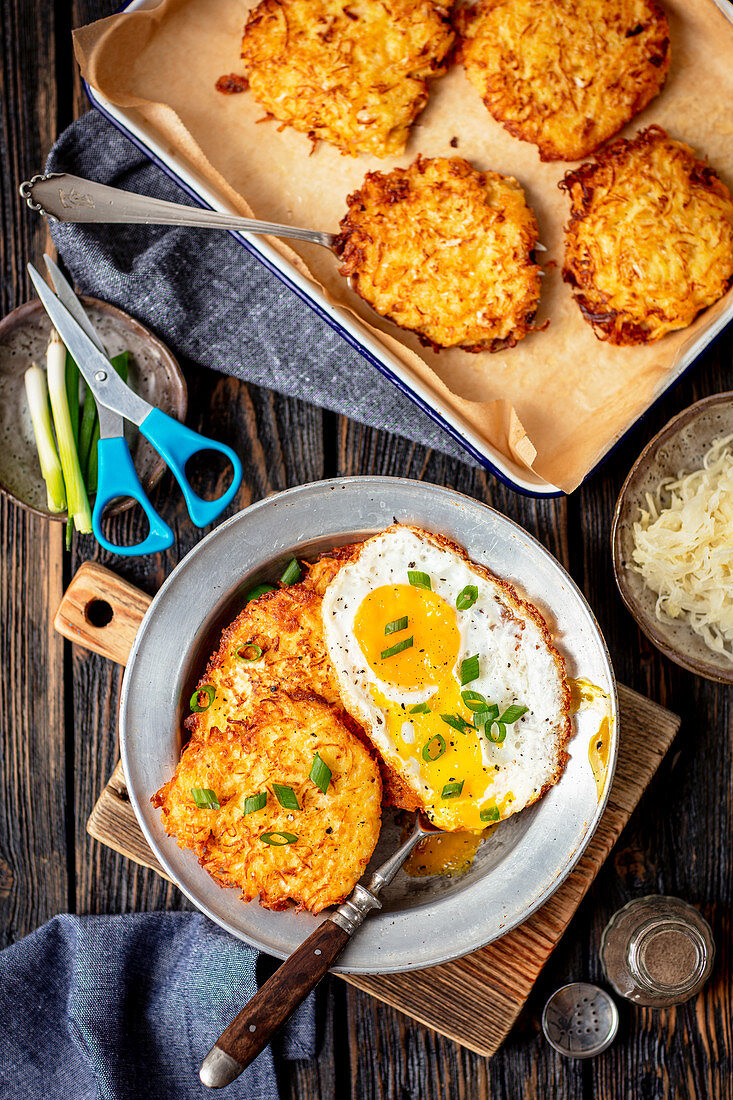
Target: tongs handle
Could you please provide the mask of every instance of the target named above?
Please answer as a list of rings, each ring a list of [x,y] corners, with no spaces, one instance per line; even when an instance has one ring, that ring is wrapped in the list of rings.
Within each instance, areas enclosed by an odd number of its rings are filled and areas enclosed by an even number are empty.
[[[331,919],[326,919],[275,972],[226,1028],[205,1058],[200,1068],[200,1080],[209,1088],[223,1088],[237,1078],[264,1048],[278,1029],[283,1026],[327,972],[349,941],[351,935]]]
[[[52,174],[47,176],[37,175],[19,185],[20,193],[32,210],[63,223],[105,223],[170,225],[233,230],[285,238],[297,239],[333,248],[334,234],[297,227],[260,221],[218,211],[169,202],[115,188],[68,174]]]

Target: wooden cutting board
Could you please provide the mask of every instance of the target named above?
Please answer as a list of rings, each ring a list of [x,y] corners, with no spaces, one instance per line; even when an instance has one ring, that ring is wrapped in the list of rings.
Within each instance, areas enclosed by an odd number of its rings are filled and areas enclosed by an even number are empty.
[[[541,970],[611,850],[675,736],[681,721],[676,715],[620,684],[620,744],[616,772],[606,811],[590,843],[574,871],[541,909],[502,939],[462,959],[425,970],[392,975],[340,977],[484,1057],[493,1055],[512,1027]],[[124,665],[141,620],[152,599],[97,563],[85,563],[73,578],[53,622],[57,630],[72,641]],[[139,828],[127,794],[123,770],[120,762],[92,811],[87,828],[92,836],[120,853],[166,877]]]

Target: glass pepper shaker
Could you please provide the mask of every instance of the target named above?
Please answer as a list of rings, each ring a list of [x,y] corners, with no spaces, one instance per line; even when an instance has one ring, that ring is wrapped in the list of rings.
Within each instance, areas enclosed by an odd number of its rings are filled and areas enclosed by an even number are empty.
[[[695,908],[678,898],[659,895],[650,895],[630,902],[614,914],[602,934],[600,956],[606,979],[619,994],[641,1006],[664,1007],[682,1003],[692,997],[702,988],[712,969],[715,947],[709,924]]]

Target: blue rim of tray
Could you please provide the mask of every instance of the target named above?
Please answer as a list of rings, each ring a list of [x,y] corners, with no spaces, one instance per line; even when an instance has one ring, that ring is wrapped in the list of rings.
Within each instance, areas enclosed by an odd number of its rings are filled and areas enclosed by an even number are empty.
[[[520,495],[538,499],[551,499],[571,495],[554,487],[532,489],[517,483],[460,433],[457,428],[377,357],[293,281],[265,255],[252,245],[243,234],[235,230],[229,230],[230,235],[336,332],[372,366],[453,439],[484,469],[492,473],[498,481]],[[87,81],[82,78],[82,86],[91,105],[143,153],[199,206],[208,209],[215,209],[142,139],[132,132],[106,108]],[[680,381],[696,363],[700,356],[716,342],[733,321],[732,316],[710,338],[677,376],[666,385],[643,412],[633,421],[585,476],[575,492],[608,460],[634,430],[641,425],[661,401]],[[117,11],[123,12],[130,4],[125,2]]]

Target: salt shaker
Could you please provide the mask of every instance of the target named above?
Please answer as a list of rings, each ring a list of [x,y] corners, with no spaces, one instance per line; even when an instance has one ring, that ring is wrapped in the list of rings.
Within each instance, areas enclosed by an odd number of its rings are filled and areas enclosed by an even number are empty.
[[[614,914],[602,934],[600,956],[606,979],[619,994],[640,1005],[663,1007],[682,1003],[696,994],[707,980],[712,969],[715,947],[709,924],[695,908],[678,898],[659,895],[650,895],[630,902]]]

